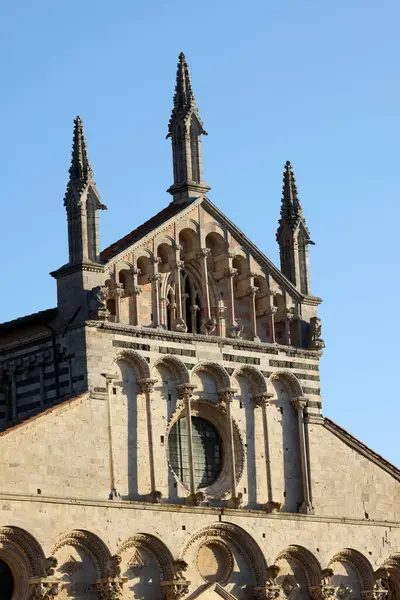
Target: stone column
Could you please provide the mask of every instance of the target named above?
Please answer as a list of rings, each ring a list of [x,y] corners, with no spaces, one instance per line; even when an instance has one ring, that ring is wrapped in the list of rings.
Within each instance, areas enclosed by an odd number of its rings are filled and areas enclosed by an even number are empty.
[[[194,304],[190,307],[192,324],[192,332],[195,333],[197,332],[197,314],[200,309],[200,307],[199,306]]]
[[[231,404],[236,390],[232,388],[228,388],[220,392],[220,398],[224,403],[226,411],[229,440],[229,456],[231,487],[231,499],[230,503],[234,508],[238,508],[240,506],[242,499],[242,494],[237,495],[236,482],[236,457],[233,424],[231,413]]]
[[[167,309],[168,299],[164,297],[163,297],[161,298],[160,299],[160,316],[161,324],[163,328],[167,329]]]
[[[113,381],[117,379],[117,375],[112,373],[103,374],[106,380],[107,394],[107,427],[108,433],[109,455],[109,467],[110,485],[110,489],[109,500],[120,499],[120,496],[116,489],[115,479],[113,451],[112,428],[111,406],[112,404],[112,389]]]
[[[145,394],[146,400],[147,433],[148,440],[150,475],[150,481],[151,491],[149,495],[149,500],[152,502],[160,502],[161,497],[161,493],[156,489],[155,472],[154,447],[152,422],[151,405],[151,397],[156,381],[155,379],[146,378],[138,381],[141,393]]]
[[[184,267],[184,262],[177,258],[175,264],[175,294],[176,314],[176,318],[174,323],[173,321],[173,329],[178,331],[185,332],[187,331],[187,326],[185,320],[183,316],[183,304],[182,281],[181,272]],[[175,256],[179,257],[178,252]],[[182,248],[180,245],[178,248]]]
[[[193,448],[192,419],[191,412],[191,400],[195,386],[188,384],[178,386],[179,397],[183,399],[185,408],[186,427],[188,446],[189,483],[190,494],[189,499],[190,503],[195,503],[196,495],[196,487],[194,473]]]
[[[208,248],[201,248],[199,253],[199,257],[201,266],[202,287],[203,303],[203,315],[207,320],[211,320],[211,313],[210,300],[208,278],[207,258],[211,254],[211,250]]]
[[[306,398],[299,397],[292,400],[293,406],[297,413],[298,419],[299,440],[300,446],[300,453],[302,477],[303,495],[303,502],[299,510],[300,513],[307,514],[314,514],[314,509],[311,502],[311,496],[309,486],[308,464],[307,455],[308,455],[306,446],[303,413],[307,403]]]
[[[121,320],[121,297],[124,295],[125,291],[122,283],[117,283],[115,288],[111,291],[111,296],[115,299],[116,307],[116,321],[118,324]]]
[[[271,465],[271,456],[269,442],[269,437],[267,413],[267,409],[269,405],[269,399],[274,395],[267,393],[262,393],[254,397],[256,405],[260,407],[262,411],[262,417],[264,441],[265,453],[266,475],[268,500],[265,506],[266,512],[270,513],[275,512],[279,512],[281,507],[280,503],[273,500],[272,472]]]
[[[285,310],[285,327],[286,341],[287,345],[292,345],[291,330],[291,323],[296,319],[296,315],[294,309],[295,308],[289,308]]]
[[[249,296],[250,302],[250,320],[253,338],[255,340],[259,340],[257,333],[256,309],[255,302],[255,297],[259,289],[259,288],[253,285],[250,285],[247,291],[247,295]]]
[[[237,274],[238,270],[232,267],[229,267],[226,271],[226,275],[228,282],[228,301],[227,305],[228,311],[228,332],[235,331],[236,324],[235,315],[235,310],[234,287],[233,279]]]
[[[137,326],[140,325],[139,310],[139,303],[138,298],[142,291],[141,287],[138,284],[138,277],[141,273],[141,270],[137,268],[132,268],[132,287],[129,291],[132,293],[133,303],[133,325]]]
[[[161,275],[158,271],[158,266],[161,261],[161,257],[153,257],[152,261],[153,263],[153,274],[149,276],[149,281],[153,282],[153,304],[152,308],[153,318],[153,326],[157,328],[160,326],[160,287]]]

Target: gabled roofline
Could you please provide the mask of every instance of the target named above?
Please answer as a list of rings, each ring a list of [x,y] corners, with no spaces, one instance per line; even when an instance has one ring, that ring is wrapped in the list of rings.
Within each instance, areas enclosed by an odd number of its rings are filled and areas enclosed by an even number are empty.
[[[64,399],[60,402],[48,408],[43,411],[36,413],[31,416],[12,425],[6,429],[0,432],[0,443],[4,437],[12,433],[25,427],[30,425],[41,418],[48,415],[52,413],[62,412],[66,409],[82,400],[91,394],[87,391],[75,396],[68,398]]]
[[[272,262],[268,257],[259,250],[241,230],[220,211],[209,199],[205,197],[203,203],[204,207],[210,215],[222,221],[233,236],[239,239],[257,261],[264,264],[273,274],[276,280],[283,285],[289,288],[295,297],[300,301],[307,297],[308,303],[317,305],[321,303],[322,299],[317,297],[304,295],[292,283]]]
[[[14,328],[18,327],[44,323],[44,319],[48,320],[56,317],[58,310],[56,306],[55,308],[47,309],[6,322],[0,323],[0,331],[2,330]]]
[[[376,464],[398,481],[400,481],[400,470],[394,465],[377,453],[363,443],[346,430],[341,427],[329,418],[324,417],[323,424],[324,427],[339,438],[347,445]]]

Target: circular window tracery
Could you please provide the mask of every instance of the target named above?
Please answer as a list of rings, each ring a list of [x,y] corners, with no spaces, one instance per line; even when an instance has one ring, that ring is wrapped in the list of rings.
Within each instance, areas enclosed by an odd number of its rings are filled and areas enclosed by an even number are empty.
[[[192,417],[192,432],[194,476],[196,488],[204,488],[211,485],[217,480],[222,468],[222,444],[218,433],[215,427],[209,422],[199,417]],[[176,475],[184,485],[189,486],[189,471],[187,426],[186,417],[184,416],[174,423],[169,434],[168,442],[169,454],[169,459],[173,470]]]
[[[10,567],[8,565],[4,560],[0,559],[0,596],[1,600],[11,600],[14,590],[14,578],[11,571]]]

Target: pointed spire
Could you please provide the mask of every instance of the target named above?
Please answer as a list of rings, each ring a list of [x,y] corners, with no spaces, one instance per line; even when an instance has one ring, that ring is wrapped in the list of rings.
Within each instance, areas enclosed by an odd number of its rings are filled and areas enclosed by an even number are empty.
[[[287,161],[284,168],[281,207],[279,224],[276,237],[280,250],[281,270],[284,274],[303,294],[310,294],[310,286],[308,256],[308,244],[313,244],[308,230],[299,199],[296,181],[291,163]]]
[[[69,168],[70,179],[80,181],[83,183],[87,183],[89,179],[93,177],[93,172],[88,159],[87,146],[83,129],[83,123],[79,116],[77,116],[74,121],[74,129],[73,140],[72,157],[70,169]]]
[[[299,219],[304,219],[301,205],[298,197],[298,193],[295,176],[290,161],[286,161],[283,177],[282,199],[280,224],[285,220],[291,228],[295,228]]]
[[[199,116],[190,78],[189,70],[185,56],[182,52],[179,57],[177,70],[175,92],[173,101],[174,105],[169,122],[167,138],[171,136],[172,144],[174,183],[167,191],[173,195],[175,203],[188,202],[205,194],[211,188],[203,181],[201,135],[207,135]]]
[[[185,120],[191,113],[195,113],[202,129],[202,134],[208,135],[202,127],[202,123],[199,117],[196,105],[196,101],[192,87],[189,69],[184,53],[182,51],[179,56],[177,68],[175,91],[173,101],[174,106],[173,107],[168,127],[168,138],[172,133],[173,124],[177,118]]]

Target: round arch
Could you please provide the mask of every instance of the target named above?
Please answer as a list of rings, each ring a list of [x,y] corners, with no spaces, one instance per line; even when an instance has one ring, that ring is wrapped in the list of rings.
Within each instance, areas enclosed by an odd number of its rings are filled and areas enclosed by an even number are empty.
[[[75,530],[61,536],[54,545],[52,551],[53,554],[63,547],[66,546],[72,546],[84,550],[90,557],[95,567],[98,578],[106,577],[107,573],[107,565],[111,558],[111,554],[105,543],[96,535],[85,530]]]
[[[239,376],[243,377],[248,379],[252,387],[253,397],[267,392],[267,385],[266,381],[264,377],[259,370],[254,367],[250,365],[247,365],[236,368],[231,376],[233,380]]]
[[[335,562],[347,563],[351,565],[359,578],[362,590],[372,590],[375,582],[374,572],[371,564],[367,558],[360,552],[354,549],[345,548],[335,554],[329,562],[329,566]]]
[[[162,581],[171,581],[174,576],[174,562],[172,554],[166,545],[159,539],[155,535],[139,533],[130,537],[122,543],[118,550],[118,555],[121,555],[124,551],[134,547],[142,548],[148,551],[154,556],[160,572],[160,577]]]
[[[213,376],[214,376],[217,382],[217,388],[219,392],[230,387],[230,378],[228,373],[223,366],[213,362],[209,361],[202,361],[197,363],[192,371],[192,375],[198,372],[207,372]]]
[[[178,384],[182,384],[189,383],[190,378],[189,373],[186,367],[182,361],[178,358],[174,356],[167,355],[157,359],[153,366],[153,369],[160,365],[164,365],[171,371],[175,378]]]
[[[213,525],[205,527],[193,534],[180,552],[180,559],[184,559],[191,546],[195,544],[215,538],[229,541],[237,548],[245,558],[249,568],[254,577],[255,586],[264,586],[267,578],[267,565],[263,554],[257,543],[245,530],[238,526],[231,523],[214,523]]]
[[[277,370],[271,374],[267,381],[267,387],[268,391],[272,392],[271,385],[272,381],[276,380],[280,380],[284,382],[287,386],[293,397],[303,397],[303,392],[302,387],[299,381],[295,375],[289,371],[285,370]]]
[[[280,560],[294,560],[302,566],[306,575],[309,586],[316,586],[320,584],[321,578],[321,565],[315,556],[307,549],[301,546],[291,545],[278,554],[275,560],[275,563]]]
[[[120,361],[125,362],[131,366],[136,372],[138,379],[143,379],[150,378],[150,369],[148,364],[146,360],[137,352],[133,350],[127,349],[114,356],[113,365]]]

